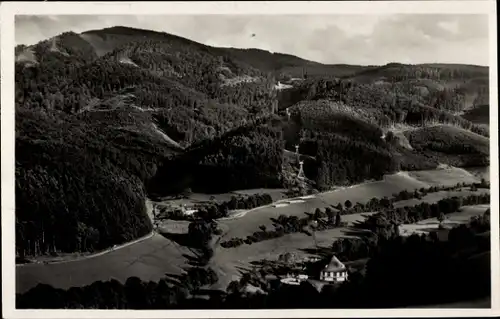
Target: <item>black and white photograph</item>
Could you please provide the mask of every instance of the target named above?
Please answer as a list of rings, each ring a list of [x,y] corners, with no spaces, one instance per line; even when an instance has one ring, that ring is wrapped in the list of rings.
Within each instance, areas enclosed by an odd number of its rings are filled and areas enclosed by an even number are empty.
[[[87,310],[137,310],[146,316],[150,310],[204,310],[193,317],[221,316],[220,311],[240,311],[238,317],[255,317],[254,310],[269,310],[269,316],[305,316],[343,309],[351,314],[372,309],[414,310],[453,309],[483,310],[486,316],[498,311],[498,242],[498,124],[495,2],[473,1],[445,1],[443,6],[432,6],[432,1],[421,2],[416,14],[396,1],[367,3],[364,12],[360,3],[348,10],[349,2],[301,4],[325,9],[299,11],[296,3],[270,3],[253,3],[255,9],[247,14],[233,2],[212,3],[213,11],[201,12],[211,4],[191,2],[194,11],[175,12],[176,4],[151,3],[123,5],[89,4],[87,13],[82,4],[2,3],[2,170],[2,228],[3,298],[9,298],[10,316],[21,316],[17,311],[38,310],[69,311],[56,316],[77,318]],[[42,316],[31,311],[22,317]]]

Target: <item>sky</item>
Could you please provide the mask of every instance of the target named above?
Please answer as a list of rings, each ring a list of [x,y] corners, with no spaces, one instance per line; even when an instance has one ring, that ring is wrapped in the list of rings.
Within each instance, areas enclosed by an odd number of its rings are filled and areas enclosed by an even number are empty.
[[[148,16],[116,15],[99,16],[93,15],[16,16],[15,27],[16,44],[32,44],[67,31],[80,32],[119,25],[167,32],[209,45],[216,46],[246,48],[258,48],[270,51],[291,54],[314,61],[331,64],[383,65],[390,62],[409,63],[458,63],[484,65],[489,65],[488,15],[446,14],[420,14],[408,15],[398,14],[396,15],[174,15]]]

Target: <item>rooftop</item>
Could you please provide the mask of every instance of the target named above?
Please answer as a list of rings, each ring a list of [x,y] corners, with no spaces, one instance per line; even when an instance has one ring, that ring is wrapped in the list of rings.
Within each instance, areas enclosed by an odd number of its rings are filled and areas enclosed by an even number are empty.
[[[324,267],[323,271],[345,271],[347,270],[345,266],[342,262],[340,262],[336,256],[333,256],[329,264]]]

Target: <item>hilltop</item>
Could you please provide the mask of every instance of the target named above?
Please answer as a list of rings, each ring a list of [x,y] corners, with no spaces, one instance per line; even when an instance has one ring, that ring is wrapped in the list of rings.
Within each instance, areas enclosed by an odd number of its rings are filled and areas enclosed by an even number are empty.
[[[16,47],[16,244],[18,254],[35,256],[52,252],[94,251],[142,236],[153,230],[144,203],[147,196],[177,194],[192,190],[200,192],[223,192],[251,188],[280,188],[296,185],[296,162],[284,153],[298,144],[305,161],[305,173],[314,189],[327,189],[339,185],[349,185],[401,170],[429,169],[438,166],[444,157],[449,164],[461,166],[489,165],[488,130],[469,120],[478,107],[484,108],[488,100],[488,68],[464,65],[412,65],[392,64],[377,66],[327,65],[285,54],[253,49],[216,48],[166,33],[123,27],[112,27],[80,33],[67,32],[34,45]],[[278,81],[288,82],[291,88],[282,91],[276,88]]]

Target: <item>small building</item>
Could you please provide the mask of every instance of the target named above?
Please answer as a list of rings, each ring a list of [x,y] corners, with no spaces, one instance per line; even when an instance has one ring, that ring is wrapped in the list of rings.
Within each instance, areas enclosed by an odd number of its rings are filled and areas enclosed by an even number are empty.
[[[192,207],[188,207],[187,205],[183,204],[181,207],[181,209],[184,215],[192,215],[198,211],[197,209],[193,209]]]
[[[324,281],[333,282],[342,282],[347,281],[348,277],[348,272],[346,266],[336,258],[334,255],[331,260],[320,273],[320,280]]]
[[[285,207],[289,205],[288,203],[279,203],[271,205],[276,208],[278,208]]]
[[[309,278],[307,274],[298,274],[296,278],[300,281],[304,281],[308,279]]]
[[[306,257],[302,260],[305,262],[306,262],[312,263],[317,262],[321,260],[319,257],[312,256],[314,257]]]
[[[300,283],[305,281],[309,278],[307,274],[305,274],[300,271],[293,271],[289,273],[288,273],[284,279],[283,277],[280,281],[285,284],[294,285],[300,285]]]
[[[198,211],[199,210],[192,209],[188,209],[184,211],[184,214],[187,215],[192,215]]]
[[[294,277],[285,277],[285,278],[280,279],[281,283],[289,285],[300,285],[301,281]]]

